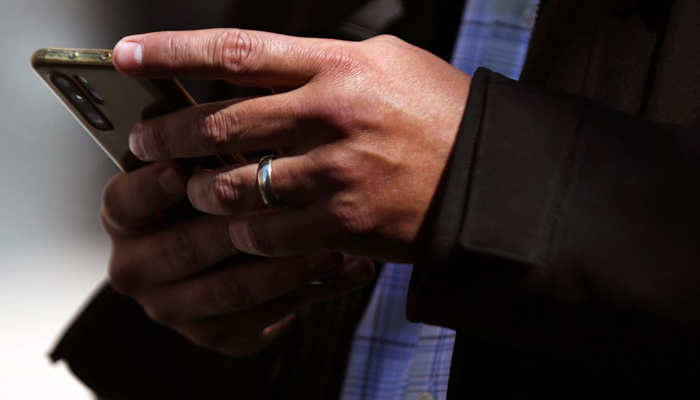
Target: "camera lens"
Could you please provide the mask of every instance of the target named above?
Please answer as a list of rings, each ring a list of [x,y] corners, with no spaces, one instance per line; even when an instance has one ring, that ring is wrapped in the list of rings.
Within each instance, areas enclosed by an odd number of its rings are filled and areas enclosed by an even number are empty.
[[[111,130],[111,128],[108,122],[100,115],[96,113],[92,112],[87,112],[85,115],[90,123],[97,128],[103,130]]]
[[[74,76],[83,87],[92,97],[98,104],[104,104],[105,100],[103,96],[96,90],[94,88],[85,77],[78,75]]]
[[[72,93],[71,97],[74,103],[79,104],[85,104],[87,103],[85,97],[80,94],[76,93]]]
[[[71,87],[71,83],[70,82],[67,78],[60,76],[56,76],[54,80],[53,80],[55,84],[60,87],[66,89]]]
[[[89,99],[85,97],[84,93],[80,89],[70,78],[58,73],[52,73],[49,77],[52,82],[58,89],[68,100],[77,111],[90,125],[99,130],[106,131],[110,131],[114,128],[107,119]]]

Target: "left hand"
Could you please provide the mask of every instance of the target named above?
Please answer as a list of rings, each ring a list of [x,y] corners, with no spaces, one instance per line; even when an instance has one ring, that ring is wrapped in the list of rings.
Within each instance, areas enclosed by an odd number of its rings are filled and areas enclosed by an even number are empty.
[[[382,36],[361,42],[298,38],[262,32],[228,29],[183,32],[164,32],[127,37],[115,47],[114,63],[123,74],[156,78],[183,76],[193,78],[222,79],[232,83],[270,88],[275,94],[269,96],[201,105],[136,124],[129,139],[132,151],[143,160],[171,159],[279,148],[282,155],[273,162],[273,188],[286,207],[266,211],[256,184],[256,164],[239,165],[196,173],[188,183],[188,194],[193,205],[205,213],[220,215],[243,214],[230,224],[231,239],[237,248],[247,253],[274,256],[308,253],[324,249],[390,261],[416,262],[426,257],[426,246],[418,237],[446,165],[457,134],[469,91],[471,78],[435,56],[394,37]]]
[[[136,170],[117,175],[106,185],[101,208],[101,220],[112,245],[109,273],[110,283],[116,291],[137,301],[152,320],[172,329],[201,347],[212,349],[230,356],[239,357],[257,354],[291,330],[296,313],[318,303],[342,296],[359,289],[369,282],[375,273],[372,261],[343,256],[339,253],[325,252],[276,258],[258,257],[241,257],[231,242],[228,229],[231,220],[238,217],[199,215],[173,222],[161,218],[169,207],[184,198],[188,173],[179,163],[164,161],[150,164]],[[323,284],[311,284],[321,279],[325,280]]]

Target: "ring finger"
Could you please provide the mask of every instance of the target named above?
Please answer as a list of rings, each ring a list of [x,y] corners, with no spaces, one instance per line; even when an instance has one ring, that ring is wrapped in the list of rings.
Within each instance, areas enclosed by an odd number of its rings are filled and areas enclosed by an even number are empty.
[[[232,166],[216,170],[203,170],[194,174],[188,184],[188,195],[193,206],[203,212],[214,215],[229,215],[239,213],[260,211],[267,209],[258,190],[257,175],[258,164],[252,164]],[[299,206],[309,204],[324,198],[333,188],[332,183],[313,160],[306,155],[278,158],[273,161],[271,176],[274,193],[285,206]]]
[[[305,100],[295,91],[267,96],[233,100],[190,107],[167,115],[139,122],[132,129],[129,140],[130,149],[139,158],[146,161],[217,155],[284,147],[309,140],[308,134],[314,130],[302,128],[304,122],[300,115]],[[304,140],[300,141],[299,132],[304,132]]]

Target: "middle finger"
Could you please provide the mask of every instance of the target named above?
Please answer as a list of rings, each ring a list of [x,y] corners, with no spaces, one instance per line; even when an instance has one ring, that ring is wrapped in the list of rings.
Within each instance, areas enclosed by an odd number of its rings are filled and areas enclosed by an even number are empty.
[[[188,182],[188,194],[190,201],[194,207],[203,212],[214,215],[228,215],[241,213],[261,211],[267,208],[262,199],[257,182],[257,164],[251,164],[230,166],[215,170],[201,170],[194,174]],[[274,159],[271,176],[274,182],[274,192],[281,202],[288,206],[300,206],[324,199],[328,193],[335,188],[334,180],[329,178],[323,169],[309,157],[304,155]]]
[[[299,142],[298,132],[302,131],[298,125],[303,122],[298,118],[302,100],[295,91],[268,96],[235,100],[206,104],[188,108],[163,116],[139,122],[132,129],[129,140],[130,149],[140,160],[149,161],[162,159],[187,158],[284,147]],[[305,140],[309,139],[309,132],[305,132]]]

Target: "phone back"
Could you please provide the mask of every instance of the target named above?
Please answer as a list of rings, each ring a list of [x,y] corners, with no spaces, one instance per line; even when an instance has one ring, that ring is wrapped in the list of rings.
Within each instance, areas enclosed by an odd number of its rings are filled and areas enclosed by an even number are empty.
[[[128,77],[118,72],[113,66],[111,50],[77,49],[55,49],[47,48],[38,50],[32,55],[32,66],[48,86],[81,124],[120,168],[125,171],[133,170],[145,164],[131,153],[128,146],[129,133],[134,124],[140,120],[166,114],[196,104],[176,79],[156,80]],[[198,166],[216,168],[229,163],[246,161],[239,155],[233,155],[231,159],[215,157],[185,161],[190,167]]]

